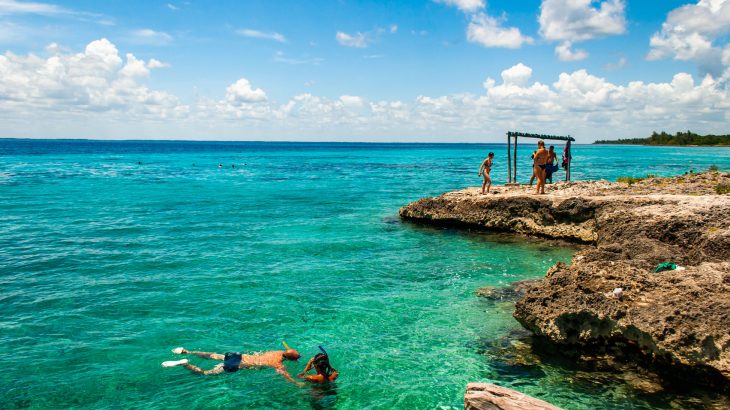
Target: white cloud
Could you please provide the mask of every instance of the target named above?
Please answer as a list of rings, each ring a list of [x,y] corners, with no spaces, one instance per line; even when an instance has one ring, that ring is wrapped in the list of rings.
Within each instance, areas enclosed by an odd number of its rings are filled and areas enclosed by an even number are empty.
[[[342,104],[347,107],[359,107],[363,106],[364,102],[363,98],[358,96],[344,95],[339,98],[339,99]]]
[[[389,28],[390,33],[396,33],[398,30],[398,25],[394,24],[391,24]]]
[[[504,84],[521,86],[525,86],[528,82],[532,75],[532,69],[529,67],[519,62],[518,64],[506,70],[502,71],[501,75]]]
[[[181,104],[176,97],[167,93],[152,90],[138,83],[138,79],[148,77],[155,63],[146,63],[130,53],[126,53],[126,63],[120,56],[116,46],[105,38],[89,43],[83,52],[72,54],[63,52],[59,46],[52,44],[46,49],[51,55],[46,59],[34,55],[20,56],[7,52],[0,56],[0,106],[0,115],[5,118],[23,114],[37,117],[39,112],[45,112],[44,116],[52,118],[56,115],[65,117],[76,116],[86,113],[117,113],[129,118],[135,117],[148,118],[168,118],[187,111],[187,107]]]
[[[147,66],[147,67],[151,69],[162,68],[166,68],[170,67],[170,64],[162,62],[153,58],[148,61]]]
[[[559,60],[564,61],[579,61],[584,59],[588,57],[588,53],[584,50],[580,49],[573,51],[572,48],[572,44],[568,41],[566,41],[555,47],[555,53]]]
[[[21,14],[40,14],[44,15],[65,14],[70,13],[69,10],[53,4],[33,2],[21,2],[13,0],[0,0],[0,15]]]
[[[695,4],[685,5],[671,11],[662,25],[661,32],[655,33],[650,40],[651,48],[646,58],[650,60],[656,60],[670,57],[678,60],[693,61],[697,64],[702,74],[709,73],[716,77],[720,76],[729,65],[723,61],[723,45],[712,45],[730,31],[730,0],[700,0]]]
[[[573,43],[611,35],[623,34],[626,30],[625,5],[624,0],[604,0],[599,2],[591,0],[543,0],[541,5],[539,19],[541,36],[547,40],[561,42],[555,49],[556,56],[563,61],[574,61],[588,58],[588,53],[584,50],[573,51],[571,47]]]
[[[616,62],[612,63],[608,63],[603,66],[604,69],[609,70],[617,70],[622,68],[626,65],[627,61],[626,57],[621,56]]]
[[[173,11],[175,11],[179,10],[179,7],[171,3],[167,3],[166,6],[169,9]]]
[[[622,34],[626,31],[625,7],[624,0],[606,0],[599,2],[588,0],[543,0],[539,17],[540,33],[545,39],[553,41],[566,41],[577,42],[605,36]]]
[[[485,0],[434,0],[435,2],[457,7],[461,11],[470,16],[470,21],[467,27],[466,36],[468,41],[479,44],[485,47],[519,48],[524,44],[533,44],[533,38],[523,35],[517,27],[502,27],[499,20],[481,11],[485,8],[486,4]],[[506,14],[501,19],[506,19]]]
[[[267,99],[265,92],[259,88],[253,89],[250,83],[246,78],[241,78],[235,83],[229,86],[226,90],[226,101],[233,104],[243,104],[265,102]]]
[[[338,31],[336,34],[336,39],[340,45],[349,47],[364,48],[368,47],[369,41],[367,35],[363,33],[359,32],[353,35],[348,34],[344,32]]]
[[[500,27],[498,20],[483,13],[479,13],[472,16],[471,20],[467,28],[467,37],[468,41],[477,43],[487,47],[519,48],[525,43],[529,44],[533,43],[533,39],[527,36],[522,35],[519,29],[514,27],[508,28]]]
[[[134,43],[139,44],[151,45],[156,46],[164,46],[169,44],[173,41],[173,37],[169,34],[164,32],[157,31],[147,28],[135,30],[131,32],[131,39]]]
[[[287,64],[292,65],[319,65],[324,59],[317,57],[294,58],[288,57],[283,51],[277,51],[274,55],[273,60],[274,62]]]
[[[460,10],[465,13],[473,13],[484,8],[485,6],[485,0],[434,0],[434,2],[456,7]]]
[[[219,107],[216,115],[238,119],[247,118],[250,126],[259,127],[260,132],[282,137],[289,130],[297,130],[288,138],[317,138],[321,139],[384,136],[423,139],[433,135],[458,138],[502,135],[505,130],[514,128],[537,129],[546,132],[575,134],[582,142],[597,138],[647,134],[654,130],[671,130],[686,129],[691,122],[693,129],[719,133],[725,126],[727,112],[730,107],[730,92],[708,77],[698,84],[690,74],[678,73],[670,83],[631,82],[627,85],[615,84],[582,70],[561,74],[551,85],[531,81],[533,69],[521,63],[503,71],[501,84],[489,77],[485,82],[485,93],[481,95],[461,94],[434,96],[422,95],[411,101],[379,101],[367,102],[360,96],[344,95],[334,100],[308,93],[298,95],[283,103],[267,102],[259,104],[245,104],[245,111]]]
[[[251,38],[265,39],[272,40],[282,43],[288,42],[285,36],[277,32],[264,32],[256,30],[250,29],[241,29],[236,31],[236,33],[243,36]]]
[[[70,137],[121,138],[133,135],[138,138],[295,139],[475,140],[494,139],[509,129],[534,129],[542,132],[574,135],[582,142],[605,137],[647,135],[654,130],[674,131],[689,128],[698,132],[725,132],[730,116],[730,90],[718,80],[708,77],[698,79],[687,73],[677,73],[670,82],[617,84],[583,70],[562,73],[551,83],[533,81],[533,68],[520,63],[501,71],[501,80],[485,79],[483,94],[422,95],[412,100],[368,100],[358,95],[343,95],[333,99],[306,93],[281,101],[272,100],[262,88],[254,87],[246,77],[231,83],[217,98],[201,96],[191,105],[182,104],[174,95],[148,88],[144,83],[155,69],[165,65],[157,60],[141,60],[130,53],[120,54],[115,45],[103,38],[88,44],[83,51],[74,53],[54,44],[47,47],[48,56],[3,54],[0,60],[0,134],[12,137]],[[730,47],[722,51],[730,60]]]

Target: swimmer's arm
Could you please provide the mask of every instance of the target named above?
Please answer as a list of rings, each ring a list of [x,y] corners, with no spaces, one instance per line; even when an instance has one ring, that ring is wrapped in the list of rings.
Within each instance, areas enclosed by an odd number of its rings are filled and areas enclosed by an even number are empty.
[[[481,176],[485,167],[486,163],[487,163],[488,159],[485,159],[481,165],[479,171],[478,176]]]
[[[306,378],[305,373],[312,369],[313,366],[312,366],[314,359],[315,358],[311,358],[304,369],[301,373],[297,375],[297,377],[302,378]]]
[[[276,372],[282,375],[287,381],[297,384],[299,384],[296,380],[291,377],[291,376],[283,366],[281,367],[276,368]]]

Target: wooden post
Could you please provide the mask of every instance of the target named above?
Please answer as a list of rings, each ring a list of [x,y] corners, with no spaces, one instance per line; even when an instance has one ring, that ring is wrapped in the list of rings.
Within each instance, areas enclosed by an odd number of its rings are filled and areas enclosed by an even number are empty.
[[[507,135],[507,154],[508,160],[508,183],[512,183],[512,169],[511,162],[510,149],[511,151],[510,144],[511,146],[510,132],[508,132]]]
[[[514,153],[513,151],[514,159],[514,175],[513,179],[515,184],[517,184],[518,183],[517,178],[517,144],[518,140],[517,135],[515,135],[514,140]]]
[[[570,174],[572,158],[572,147],[571,150],[571,154],[568,160],[567,172],[566,173],[569,182],[570,180]]]

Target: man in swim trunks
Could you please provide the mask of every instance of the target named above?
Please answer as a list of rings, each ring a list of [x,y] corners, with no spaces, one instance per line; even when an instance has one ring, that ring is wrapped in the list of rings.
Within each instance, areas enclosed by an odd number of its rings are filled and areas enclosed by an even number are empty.
[[[225,372],[234,372],[246,368],[250,369],[257,368],[273,368],[287,380],[294,383],[297,383],[288,372],[283,363],[286,360],[297,361],[301,356],[296,350],[289,348],[283,351],[268,351],[251,355],[229,352],[224,355],[210,352],[189,351],[181,347],[171,350],[176,354],[191,354],[206,359],[222,361],[210,370],[204,370],[189,363],[187,359],[175,361],[167,361],[162,363],[162,367],[171,367],[181,365],[195,373],[206,375],[216,375]]]
[[[537,144],[539,149],[535,152],[533,169],[536,177],[537,177],[536,194],[544,194],[545,185],[546,169],[549,156],[549,152],[545,148],[543,140],[539,140]]]
[[[554,166],[554,165],[557,161],[557,155],[555,151],[554,150],[554,146],[550,145],[548,153],[549,153],[546,170],[546,182],[548,179],[552,185],[553,182],[552,177]]]

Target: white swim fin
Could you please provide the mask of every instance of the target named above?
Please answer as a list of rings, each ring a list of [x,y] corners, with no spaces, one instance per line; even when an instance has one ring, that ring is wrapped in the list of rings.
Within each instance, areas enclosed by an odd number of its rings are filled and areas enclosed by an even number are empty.
[[[172,361],[168,361],[162,362],[161,366],[164,367],[172,367],[188,363],[188,359],[180,359],[182,360]]]

